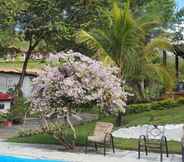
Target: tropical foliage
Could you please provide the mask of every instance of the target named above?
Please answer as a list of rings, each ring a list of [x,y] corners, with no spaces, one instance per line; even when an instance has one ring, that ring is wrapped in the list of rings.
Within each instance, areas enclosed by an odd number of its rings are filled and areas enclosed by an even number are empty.
[[[161,50],[170,48],[168,40],[164,39],[161,33],[160,27],[167,27],[173,18],[175,7],[175,0],[163,0],[158,3],[158,0],[148,0],[150,1],[140,0],[127,1],[121,0],[65,0],[61,1],[53,0],[46,0],[42,1],[34,0],[30,1],[26,0],[9,0],[11,1],[1,0],[0,5],[1,9],[0,14],[0,45],[1,51],[4,55],[6,53],[5,49],[12,45],[18,48],[25,43],[24,50],[27,54],[22,71],[22,77],[20,78],[19,85],[22,84],[29,60],[31,54],[33,50],[44,51],[50,51],[54,52],[71,49],[84,53],[89,56],[93,55],[95,53],[102,59],[106,58],[107,63],[112,63],[118,65],[121,70],[120,74],[127,82],[131,88],[133,87],[135,93],[142,98],[144,98],[146,93],[147,94],[153,93],[151,91],[158,88],[157,94],[159,94],[161,88],[171,88],[172,84],[167,71],[165,69],[160,63],[159,55]],[[88,44],[88,46],[82,43],[76,43],[75,38],[75,34],[78,30],[82,30],[80,33],[80,42],[84,42]],[[182,10],[176,15],[180,16],[182,14]]]
[[[154,64],[155,58],[159,54],[159,50],[167,49],[172,50],[169,42],[166,38],[155,36],[158,32],[159,22],[153,19],[149,20],[144,19],[144,16],[136,18],[129,8],[129,2],[125,3],[123,8],[114,0],[112,10],[110,11],[103,9],[102,15],[105,15],[107,21],[102,20],[102,24],[100,28],[90,30],[89,32],[82,30],[77,35],[77,40],[81,43],[86,43],[88,47],[96,50],[95,55],[99,58],[105,60],[112,60],[121,70],[121,75],[127,80],[131,83],[131,86],[135,86],[136,91],[140,92],[141,97],[143,97],[142,91],[141,89],[141,85],[145,80],[149,80],[150,77],[152,81],[157,79],[152,76],[158,76],[163,82],[167,83],[167,87],[171,87],[171,82],[169,82],[169,75],[167,71],[159,64]]]

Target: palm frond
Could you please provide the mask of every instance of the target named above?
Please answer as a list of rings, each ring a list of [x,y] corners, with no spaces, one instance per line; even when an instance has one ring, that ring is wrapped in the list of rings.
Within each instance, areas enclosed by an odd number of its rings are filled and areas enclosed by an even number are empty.
[[[140,28],[143,29],[145,33],[151,32],[149,31],[151,30],[159,25],[160,23],[161,22],[155,20],[153,21],[144,22],[140,24]]]
[[[81,31],[76,34],[76,38],[79,43],[84,43],[90,48],[96,50],[95,56],[101,57],[101,60],[110,60],[114,63],[119,66],[123,75],[124,79],[129,80],[133,80],[138,82],[141,80],[155,80],[160,79],[166,87],[172,87],[172,81],[171,76],[168,71],[161,66],[152,62],[151,56],[155,54],[159,50],[167,49],[168,50],[172,50],[172,46],[168,40],[164,38],[158,37],[153,39],[149,42],[145,42],[147,36],[152,29],[159,25],[159,19],[148,19],[144,17],[142,18],[135,18],[130,9],[129,8],[129,0],[125,4],[123,7],[120,7],[118,0],[112,0],[113,7],[111,11],[105,10],[102,12],[108,20],[107,19],[108,24],[104,27],[104,25],[97,29],[94,29],[89,32]]]
[[[158,64],[148,64],[145,66],[149,71],[149,73],[147,73],[147,77],[151,79],[161,81],[164,85],[164,86],[167,90],[168,91],[172,90],[172,88],[173,88],[175,84],[174,85],[175,81],[175,76],[170,73],[169,72],[166,68],[165,66]]]
[[[109,56],[107,52],[100,42],[93,36],[94,35],[83,30],[82,30],[78,32],[77,32],[75,36],[76,38],[76,42],[81,43],[85,43],[88,47],[88,48],[92,49],[96,51],[96,57],[97,57],[106,63],[110,63],[112,64],[113,62],[111,58]],[[99,35],[104,35],[104,37],[105,37],[104,33],[102,31],[98,30],[95,32],[102,33]]]
[[[146,57],[150,57],[155,54],[155,51],[158,50],[164,50],[173,51],[173,48],[170,42],[166,38],[162,38],[158,37],[159,38],[155,38],[150,41],[145,47],[144,49],[144,53]]]

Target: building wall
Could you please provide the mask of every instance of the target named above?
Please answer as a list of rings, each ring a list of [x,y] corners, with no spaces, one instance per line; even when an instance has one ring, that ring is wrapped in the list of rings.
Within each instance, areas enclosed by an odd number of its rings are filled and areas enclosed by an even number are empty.
[[[4,109],[0,109],[0,113],[7,113],[10,109],[11,105],[10,101],[0,101],[0,104],[4,104]]]
[[[6,73],[0,73],[0,92],[8,92],[6,91],[10,88],[14,88],[17,83],[18,83],[19,77],[21,75],[16,74]],[[33,76],[26,76],[24,80],[22,89],[23,93],[23,94],[25,97],[29,97],[31,96],[32,88],[32,82]]]

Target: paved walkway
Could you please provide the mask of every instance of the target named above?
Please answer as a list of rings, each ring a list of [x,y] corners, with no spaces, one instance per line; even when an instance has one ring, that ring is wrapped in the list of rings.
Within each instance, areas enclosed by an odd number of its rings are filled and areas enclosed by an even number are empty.
[[[28,129],[32,128],[33,129],[38,128],[39,124],[39,120],[30,120],[32,121],[28,121],[23,125],[25,126],[14,126],[11,128],[0,128],[0,155],[8,155],[26,157],[30,158],[43,159],[64,160],[71,162],[160,162],[160,158],[159,154],[154,153],[148,154],[150,155],[146,157],[143,152],[142,155],[141,160],[137,159],[137,152],[133,151],[119,151],[118,149],[114,155],[111,150],[107,154],[107,156],[103,157],[103,150],[102,153],[97,153],[97,154],[93,151],[89,150],[89,154],[83,154],[84,150],[79,150],[83,152],[77,152],[72,153],[72,152],[64,152],[62,146],[50,145],[42,145],[24,144],[20,144],[3,142],[3,139],[5,139],[15,135],[19,129],[24,128],[24,129]],[[164,161],[162,162],[181,162],[181,157],[180,155],[176,155],[172,154],[169,158],[164,157]],[[85,114],[84,114],[80,117],[85,121],[94,120],[95,116],[90,116],[90,117]]]
[[[60,146],[51,145],[47,145],[19,144],[12,143],[0,142],[0,154],[5,155],[18,156],[31,158],[42,159],[63,160],[65,160],[71,162],[158,162],[160,161],[159,156],[159,154],[151,154],[146,157],[143,153],[141,160],[137,159],[137,153],[133,151],[117,151],[114,155],[112,152],[108,152],[106,156],[104,157],[102,153],[95,154],[97,153],[92,152],[88,154],[80,153],[75,153],[60,151]],[[181,156],[179,155],[170,155],[170,157],[168,158],[164,157],[164,161],[162,162],[181,162]]]
[[[139,126],[126,128],[121,128],[113,132],[113,136],[115,137],[124,138],[132,139],[130,138],[137,139],[141,136],[139,135],[145,135],[148,127],[150,127],[150,125],[143,125]],[[163,127],[164,126],[157,126],[161,129],[159,130],[163,130],[164,134],[167,138],[167,140],[172,141],[178,141],[180,142],[184,132],[183,128],[184,124],[168,124]],[[160,134],[160,136],[157,136],[158,140],[159,139],[160,139],[163,134]],[[151,133],[161,133],[156,131]],[[153,138],[157,138],[156,137],[156,136],[151,137]],[[151,135],[150,133],[149,135]]]
[[[33,129],[31,130],[37,129],[39,128],[41,123],[40,119],[36,118],[29,118],[31,119],[27,119],[23,125],[14,125],[10,128],[0,128],[0,139],[6,139],[16,136],[17,133],[21,130]],[[94,114],[85,113],[81,113],[79,116],[81,120],[78,119],[74,117],[71,117],[71,119],[72,123],[79,124],[83,122],[87,122],[97,119],[97,116]],[[63,118],[59,119],[58,118],[57,121],[59,120],[61,123],[64,122]]]

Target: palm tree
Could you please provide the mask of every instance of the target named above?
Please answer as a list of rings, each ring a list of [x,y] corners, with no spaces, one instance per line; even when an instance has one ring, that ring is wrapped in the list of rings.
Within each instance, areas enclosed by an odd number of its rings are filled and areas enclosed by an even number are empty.
[[[95,50],[95,56],[100,59],[103,59],[103,61],[107,61],[117,65],[121,70],[121,76],[126,80],[130,81],[134,86],[139,93],[142,98],[144,97],[142,88],[144,88],[142,84],[146,78],[148,80],[157,74],[157,79],[159,75],[159,77],[163,82],[167,81],[167,87],[171,86],[171,82],[170,76],[163,66],[159,64],[153,64],[152,60],[156,54],[158,54],[159,49],[171,49],[171,45],[166,39],[159,37],[152,39],[148,37],[150,33],[153,29],[159,25],[159,22],[156,20],[149,21],[143,17],[135,17],[131,11],[129,7],[130,4],[128,0],[121,8],[116,0],[112,0],[112,9],[113,10],[109,11],[103,8],[102,13],[103,21],[101,21],[100,27],[87,32],[83,30],[77,33],[77,40],[80,43],[84,43],[90,48]]]

